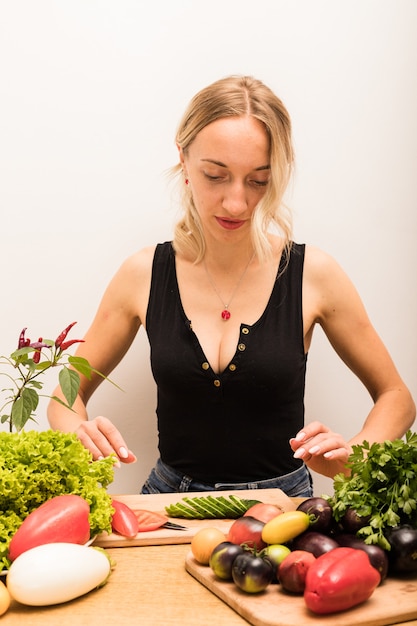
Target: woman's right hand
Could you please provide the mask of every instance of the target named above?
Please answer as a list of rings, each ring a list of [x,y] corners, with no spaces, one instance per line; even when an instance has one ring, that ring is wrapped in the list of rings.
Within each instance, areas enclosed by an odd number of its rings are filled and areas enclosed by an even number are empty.
[[[118,430],[110,420],[103,416],[99,416],[93,419],[81,422],[75,431],[76,435],[84,446],[91,451],[94,459],[97,460],[115,453],[119,461],[115,464],[118,465],[120,461],[124,463],[132,463],[137,460],[135,455],[128,448],[122,436]]]

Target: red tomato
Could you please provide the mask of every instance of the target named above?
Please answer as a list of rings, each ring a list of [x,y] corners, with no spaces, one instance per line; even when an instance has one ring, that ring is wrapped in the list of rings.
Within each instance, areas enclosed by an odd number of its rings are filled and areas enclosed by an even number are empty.
[[[262,539],[262,530],[265,524],[261,521],[251,516],[244,516],[239,518],[233,522],[229,530],[227,540],[235,544],[241,545],[245,544],[250,548],[256,547],[259,551],[260,550],[266,547],[266,543]]]
[[[168,517],[162,514],[154,512],[142,510],[135,511],[138,520],[139,526],[139,532],[143,532],[155,530],[161,527],[168,522]]]
[[[135,512],[127,505],[119,501],[112,499],[112,505],[115,510],[112,516],[112,520],[111,522],[113,531],[125,537],[134,538],[139,531],[139,524]]]
[[[283,513],[282,509],[276,505],[264,503],[256,503],[245,512],[244,516],[251,516],[265,523]]]
[[[45,502],[27,516],[10,541],[8,557],[11,561],[15,560],[18,556],[27,550],[43,544],[62,542],[80,544],[84,544],[90,539],[90,529],[89,518],[90,508],[88,503],[80,496],[73,494],[64,494],[50,499]]]
[[[278,567],[278,579],[283,589],[296,594],[303,594],[305,587],[305,582],[308,569],[316,561],[316,557],[310,552],[299,550],[294,550],[287,555]]]

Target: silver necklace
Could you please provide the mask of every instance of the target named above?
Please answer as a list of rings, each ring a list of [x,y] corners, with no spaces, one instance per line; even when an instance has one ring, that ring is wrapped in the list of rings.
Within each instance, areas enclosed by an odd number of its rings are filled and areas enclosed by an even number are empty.
[[[221,313],[221,318],[225,321],[229,320],[231,316],[229,309],[231,303],[251,263],[255,256],[255,252],[248,262],[244,269],[244,270],[236,284],[229,298],[228,303],[225,303],[214,282],[208,270],[205,259],[204,260],[204,266],[207,276],[212,287],[224,307]]]

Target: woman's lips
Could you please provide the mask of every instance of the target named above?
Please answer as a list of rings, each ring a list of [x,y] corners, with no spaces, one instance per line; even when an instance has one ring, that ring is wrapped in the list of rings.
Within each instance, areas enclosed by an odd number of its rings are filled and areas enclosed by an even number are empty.
[[[216,218],[216,219],[220,226],[225,229],[230,230],[234,230],[239,228],[246,222],[243,220],[230,220],[217,217]]]

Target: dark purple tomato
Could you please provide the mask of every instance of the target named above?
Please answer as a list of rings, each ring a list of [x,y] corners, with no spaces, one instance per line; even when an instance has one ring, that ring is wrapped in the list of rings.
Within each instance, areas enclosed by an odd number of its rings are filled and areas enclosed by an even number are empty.
[[[261,556],[256,556],[249,552],[247,552],[236,557],[233,563],[232,572],[233,581],[239,588],[248,593],[258,593],[264,591],[273,579],[274,572],[270,561],[262,558]]]
[[[388,553],[389,565],[389,572],[396,574],[417,574],[417,529],[409,525],[402,525],[394,528],[389,534],[387,538],[391,548]]]
[[[232,580],[232,568],[234,561],[238,555],[243,554],[245,551],[240,545],[225,541],[215,547],[209,559],[209,565],[216,576],[221,579],[226,580]]]
[[[367,553],[372,566],[380,573],[382,583],[386,578],[388,571],[388,556],[386,551],[379,546],[374,544],[367,544],[361,539],[355,535],[351,534],[340,534],[335,537],[338,544],[343,547],[351,547],[365,551]]]
[[[326,533],[330,530],[333,520],[333,514],[332,507],[326,499],[319,497],[312,497],[305,500],[298,505],[297,510],[300,510],[312,516],[310,523],[310,529],[317,532]]]
[[[310,552],[316,557],[328,552],[333,549],[339,546],[336,540],[329,536],[315,531],[306,531],[294,539],[291,545],[291,550],[300,550]]]

